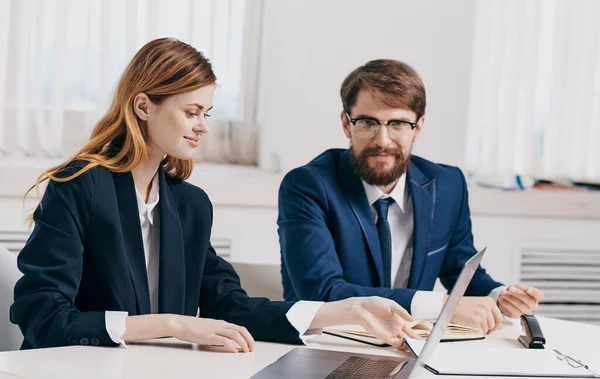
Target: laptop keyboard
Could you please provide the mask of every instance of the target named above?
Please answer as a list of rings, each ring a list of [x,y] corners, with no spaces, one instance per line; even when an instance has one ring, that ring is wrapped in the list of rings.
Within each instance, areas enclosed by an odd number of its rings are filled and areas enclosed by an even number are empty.
[[[333,371],[326,376],[325,379],[369,378],[370,379],[389,378],[391,373],[396,369],[398,365],[403,365],[407,362],[401,362],[379,358],[365,358],[354,356],[350,356],[345,360]],[[398,369],[394,374],[398,372]]]

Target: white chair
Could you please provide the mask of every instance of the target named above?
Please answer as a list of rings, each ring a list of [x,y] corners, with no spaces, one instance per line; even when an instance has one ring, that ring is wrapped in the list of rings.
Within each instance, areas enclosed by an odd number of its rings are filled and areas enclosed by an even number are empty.
[[[11,305],[13,301],[13,292],[15,284],[22,274],[17,267],[16,260],[16,256],[5,248],[0,245],[0,351],[19,350],[23,340],[19,327],[10,322],[9,311]]]
[[[233,262],[229,262],[234,268],[240,278],[242,288],[252,297],[265,297],[274,301],[279,301],[283,300],[283,291],[281,269],[280,265],[276,264],[262,264]]]

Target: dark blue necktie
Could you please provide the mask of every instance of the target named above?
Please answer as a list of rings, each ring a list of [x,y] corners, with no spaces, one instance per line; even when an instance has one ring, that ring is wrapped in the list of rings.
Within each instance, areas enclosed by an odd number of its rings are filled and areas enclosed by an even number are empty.
[[[374,207],[377,213],[378,217],[376,225],[379,237],[384,271],[384,287],[391,288],[391,267],[392,245],[391,234],[388,219],[388,212],[389,206],[395,201],[391,198],[387,198],[385,199],[380,199],[374,203]]]

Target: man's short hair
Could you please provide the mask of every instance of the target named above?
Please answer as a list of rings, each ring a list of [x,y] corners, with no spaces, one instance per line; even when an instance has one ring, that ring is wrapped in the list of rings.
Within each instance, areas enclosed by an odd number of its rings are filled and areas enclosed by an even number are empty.
[[[362,89],[366,89],[376,96],[385,104],[391,107],[407,108],[415,112],[418,120],[425,113],[426,101],[426,94],[423,82],[415,70],[404,62],[388,59],[371,60],[350,73],[343,82],[340,91],[344,111],[350,112],[351,108],[355,105],[357,95]]]

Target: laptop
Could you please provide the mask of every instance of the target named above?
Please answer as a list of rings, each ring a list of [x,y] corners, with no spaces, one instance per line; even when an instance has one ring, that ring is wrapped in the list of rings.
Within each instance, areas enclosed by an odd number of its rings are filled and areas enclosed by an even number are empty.
[[[412,379],[420,377],[425,367],[438,345],[465,291],[481,261],[486,249],[486,247],[467,261],[460,274],[452,291],[437,320],[433,329],[418,358],[397,358],[393,357],[306,348],[296,348],[280,358],[274,363],[265,368],[252,377],[256,379],[277,379],[281,378],[298,379],[368,378],[373,379],[381,378]]]

